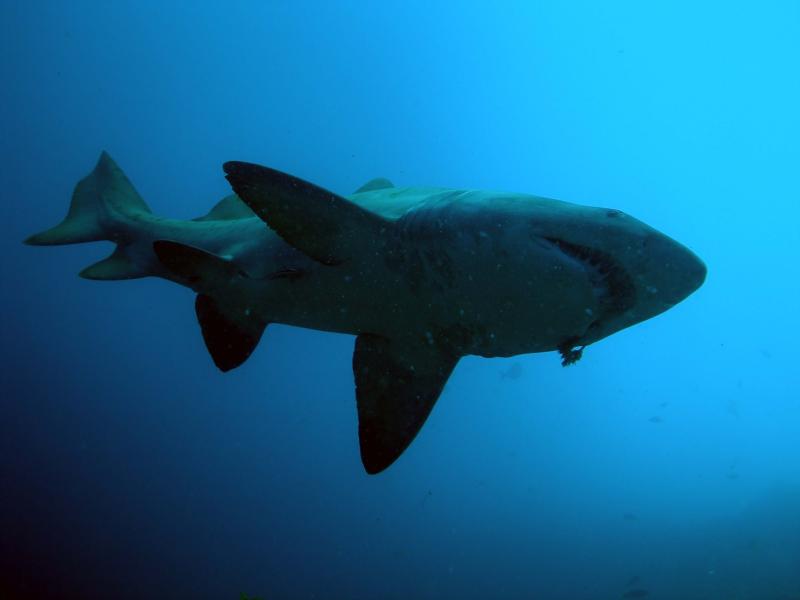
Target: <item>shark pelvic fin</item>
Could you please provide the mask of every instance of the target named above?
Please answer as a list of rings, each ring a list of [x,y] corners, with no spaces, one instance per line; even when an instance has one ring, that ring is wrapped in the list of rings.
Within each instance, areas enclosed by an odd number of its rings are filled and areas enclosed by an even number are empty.
[[[200,294],[196,297],[195,310],[205,344],[215,364],[221,371],[226,372],[239,366],[247,360],[256,347],[266,326],[264,322],[252,316],[246,311],[234,316],[223,310],[217,301],[209,295]]]
[[[308,182],[282,172],[255,164],[235,161],[225,163],[223,167],[234,192],[272,229],[289,244],[313,259],[326,265],[336,265],[363,253],[381,241],[392,225],[382,217],[366,210],[344,198]]]
[[[362,462],[368,474],[375,474],[387,468],[404,452],[422,427],[459,359],[456,355],[444,351],[436,345],[421,340],[415,345],[403,344],[374,334],[362,334],[357,337],[353,358],[359,425],[359,439]]]
[[[384,189],[395,188],[394,184],[389,180],[385,178],[374,178],[363,185],[357,189],[354,193],[359,193],[379,190]]]
[[[164,266],[177,277],[183,280],[191,287],[202,291],[196,296],[195,310],[206,346],[216,366],[224,372],[239,366],[249,357],[258,343],[267,324],[247,307],[224,302],[213,296],[216,291],[227,287],[234,278],[248,277],[232,261],[197,248],[169,240],[158,240],[153,243],[154,251]]]

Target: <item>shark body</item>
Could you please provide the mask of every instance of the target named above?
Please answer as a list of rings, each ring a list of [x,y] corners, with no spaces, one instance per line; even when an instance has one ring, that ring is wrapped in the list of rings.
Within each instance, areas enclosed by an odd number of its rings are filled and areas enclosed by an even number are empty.
[[[585,346],[669,309],[697,289],[705,279],[706,267],[691,251],[653,228],[617,210],[589,207],[523,194],[432,188],[397,188],[386,180],[373,180],[346,198],[287,174],[250,163],[228,162],[223,167],[235,193],[223,199],[208,215],[188,222],[155,217],[108,153],[103,153],[93,172],[77,184],[68,215],[60,225],[25,240],[28,244],[45,245],[111,240],[118,245],[110,257],[80,272],[86,279],[115,280],[157,275],[197,291],[195,307],[206,345],[216,365],[224,372],[240,365],[250,356],[269,322],[357,335],[353,359],[362,461],[368,473],[381,472],[399,457],[419,431],[461,356],[504,357],[527,353],[559,350],[566,365],[578,360]]]

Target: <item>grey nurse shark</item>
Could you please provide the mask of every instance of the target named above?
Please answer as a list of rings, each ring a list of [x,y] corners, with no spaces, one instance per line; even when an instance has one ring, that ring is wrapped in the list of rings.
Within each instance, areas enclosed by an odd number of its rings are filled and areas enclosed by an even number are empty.
[[[621,211],[583,206],[524,194],[422,187],[395,187],[386,179],[373,180],[349,196],[341,196],[290,175],[254,164],[228,161],[223,168],[235,194],[222,199],[206,216],[186,221],[156,217],[109,155],[103,152],[93,172],[76,185],[67,217],[57,226],[25,240],[32,245],[52,245],[107,240],[117,243],[112,255],[80,272],[87,279],[112,280],[159,276],[196,291],[195,309],[205,343],[217,367],[225,372],[240,365],[250,356],[269,322],[356,335],[353,363],[362,462],[368,474],[383,471],[403,453],[421,428],[461,356],[506,357],[526,353],[559,351],[564,365],[576,362],[586,346],[667,310],[695,291],[705,281],[706,269],[702,261],[683,245]]]

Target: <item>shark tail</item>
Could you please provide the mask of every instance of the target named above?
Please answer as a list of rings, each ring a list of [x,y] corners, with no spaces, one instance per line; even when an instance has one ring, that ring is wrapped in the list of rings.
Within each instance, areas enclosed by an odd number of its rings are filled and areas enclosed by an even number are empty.
[[[143,277],[149,274],[135,264],[127,251],[130,241],[125,224],[138,217],[151,214],[150,210],[123,172],[105,150],[101,155],[93,171],[76,185],[67,215],[59,225],[28,237],[25,244],[43,246],[72,244],[105,240],[116,242],[117,246],[111,255],[81,271],[80,276],[88,279],[115,280]]]

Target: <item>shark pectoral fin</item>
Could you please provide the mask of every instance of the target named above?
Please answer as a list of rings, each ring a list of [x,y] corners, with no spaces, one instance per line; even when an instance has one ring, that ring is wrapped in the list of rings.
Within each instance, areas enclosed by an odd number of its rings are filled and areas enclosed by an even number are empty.
[[[206,346],[215,364],[221,371],[225,372],[237,367],[246,361],[254,350],[260,339],[266,326],[264,322],[247,314],[238,315],[235,319],[221,309],[217,301],[209,295],[200,294],[196,297],[195,308],[197,317]]]
[[[125,280],[145,277],[152,274],[141,269],[130,257],[127,253],[127,246],[119,244],[110,256],[87,267],[80,272],[79,276],[86,279],[95,280]]]
[[[326,265],[336,265],[364,252],[380,241],[390,227],[390,223],[382,217],[366,210],[344,198],[308,182],[279,171],[250,163],[232,161],[224,164],[226,176],[236,194],[272,229],[285,241],[311,258]]]
[[[418,346],[400,344],[381,336],[370,334],[362,334],[357,337],[353,359],[359,424],[359,439],[362,462],[368,474],[375,474],[387,468],[404,452],[422,427],[459,359],[456,355],[441,351],[439,347],[426,345],[422,340]]]
[[[374,178],[363,185],[357,189],[354,193],[361,193],[365,192],[391,188],[395,187],[393,183],[389,180],[385,178]]]

